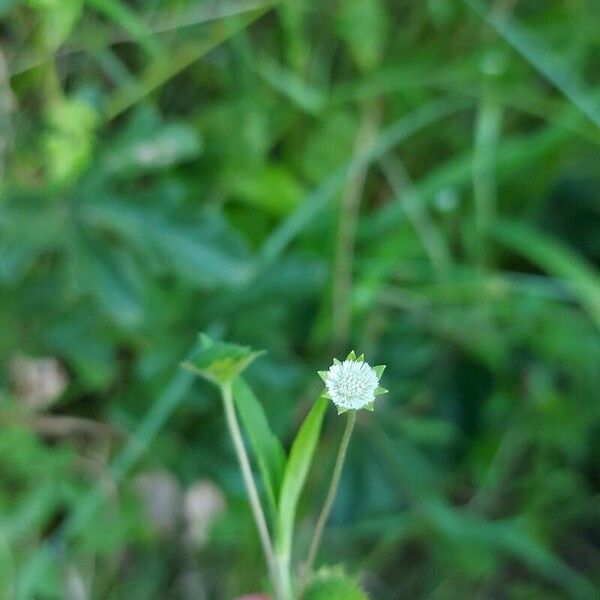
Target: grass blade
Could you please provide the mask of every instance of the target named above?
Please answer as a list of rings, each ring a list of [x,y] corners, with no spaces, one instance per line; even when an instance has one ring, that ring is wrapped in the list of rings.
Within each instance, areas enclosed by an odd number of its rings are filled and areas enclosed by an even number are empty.
[[[581,257],[567,247],[528,226],[499,220],[492,232],[496,240],[549,273],[565,280],[598,327],[600,328],[600,278],[594,268]]]
[[[152,63],[142,75],[141,81],[137,81],[118,89],[108,101],[105,111],[105,117],[108,122],[113,119],[158,88],[230,37],[253,22],[265,13],[267,9],[260,9],[247,16],[215,23],[209,35],[204,39],[187,43],[177,50],[170,52],[168,56],[158,59]]]
[[[489,11],[477,0],[464,0],[466,4],[492,26],[499,35],[539,72],[559,90],[584,114],[595,124],[600,128],[600,113],[597,100],[580,84],[566,64],[563,68],[564,61],[542,44],[541,40],[535,38],[513,18],[509,19]]]
[[[383,156],[399,143],[425,127],[466,108],[468,104],[463,99],[443,98],[434,101],[408,114],[392,124],[379,135],[370,153],[339,168],[301,202],[298,209],[279,225],[263,245],[259,256],[264,264],[268,264],[278,258],[293,240],[327,205],[343,186],[346,180],[375,160]]]
[[[160,48],[153,36],[150,27],[127,5],[117,0],[88,0],[93,7],[109,19],[117,24],[126,32],[150,54],[155,56],[159,52]]]

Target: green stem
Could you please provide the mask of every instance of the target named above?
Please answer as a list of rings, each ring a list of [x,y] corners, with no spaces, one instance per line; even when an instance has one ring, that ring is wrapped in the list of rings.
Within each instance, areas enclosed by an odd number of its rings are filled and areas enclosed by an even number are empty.
[[[290,565],[290,556],[277,556],[276,559],[278,568],[279,578],[282,594],[282,600],[293,600],[294,598],[291,576]]]
[[[266,520],[254,479],[234,407],[231,384],[224,384],[221,389],[226,418],[230,434],[233,441],[256,524],[276,598],[280,600],[287,600],[283,592],[280,573],[275,558],[272,544]]]
[[[301,597],[309,575],[312,570],[319,548],[324,528],[332,508],[334,500],[336,496],[349,443],[355,425],[356,417],[356,410],[349,410],[346,425],[338,451],[331,481],[327,495],[315,528],[303,574],[299,597]]]

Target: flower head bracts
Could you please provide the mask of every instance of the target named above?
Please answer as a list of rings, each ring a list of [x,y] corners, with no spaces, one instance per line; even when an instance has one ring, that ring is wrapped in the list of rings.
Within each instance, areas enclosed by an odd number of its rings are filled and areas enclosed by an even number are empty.
[[[343,362],[336,359],[328,371],[318,371],[326,387],[323,396],[332,400],[338,410],[338,414],[351,410],[374,410],[374,402],[377,395],[387,393],[386,389],[379,386],[379,382],[386,365],[371,367],[364,359],[364,355],[357,356],[353,350]]]

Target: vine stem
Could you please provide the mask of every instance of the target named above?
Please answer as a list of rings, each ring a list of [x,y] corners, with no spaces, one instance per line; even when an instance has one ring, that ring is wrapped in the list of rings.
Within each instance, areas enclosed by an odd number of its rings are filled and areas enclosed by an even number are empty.
[[[275,557],[272,543],[264,513],[254,479],[234,407],[231,384],[223,384],[221,390],[226,418],[230,434],[234,444],[254,518],[256,524],[276,598],[280,600],[285,599],[281,578]]]
[[[334,502],[336,496],[347,451],[356,420],[356,410],[349,410],[346,425],[340,444],[328,492],[314,531],[307,559],[305,565],[300,588],[299,598],[301,597],[307,582],[307,578],[312,570],[319,548],[323,532]]]

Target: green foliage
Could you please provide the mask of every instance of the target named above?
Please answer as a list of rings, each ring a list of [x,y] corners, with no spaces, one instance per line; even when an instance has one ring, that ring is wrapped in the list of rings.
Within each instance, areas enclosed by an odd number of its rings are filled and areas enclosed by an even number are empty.
[[[388,364],[376,413],[360,414],[317,563],[345,564],[347,573],[361,573],[371,598],[399,598],[592,598],[600,583],[598,492],[600,389],[598,173],[600,139],[597,84],[600,17],[595,0],[516,2],[482,0],[229,2],[94,0],[0,0],[0,594],[20,588],[22,597],[55,600],[82,588],[91,598],[231,598],[266,589],[264,564],[213,382],[233,381],[234,398],[264,500],[286,517],[278,526],[286,547],[293,530],[297,565],[305,555],[340,437],[335,418],[313,447],[323,416],[315,371],[353,347],[364,348],[370,361]],[[175,482],[176,528],[169,534],[153,534],[134,482],[147,471],[167,471]],[[193,546],[183,502],[199,480],[210,480],[227,508],[206,529],[206,546]],[[14,358],[54,357],[64,369],[65,391],[35,404],[35,395],[53,388],[47,372],[15,373]],[[196,332],[240,342],[240,346],[197,349]],[[238,376],[254,357],[251,348],[266,348],[267,355]],[[340,314],[349,314],[348,334],[339,334],[336,323]],[[211,382],[177,367],[187,360]],[[342,310],[331,301],[341,283]],[[300,439],[293,435],[311,409]]]
[[[368,600],[368,596],[363,592],[355,579],[345,574],[342,568],[326,568],[324,567],[316,573],[307,587],[303,596],[304,600]]]
[[[144,172],[151,172],[197,158],[201,151],[201,140],[195,128],[184,122],[178,121],[164,123],[151,111],[141,111],[128,125],[124,131],[117,135],[111,148],[105,154],[105,168],[114,175],[135,177]]]
[[[386,8],[386,3],[379,0],[347,0],[340,5],[340,11],[338,17],[338,29],[340,37],[346,42],[350,53],[361,70],[368,71],[376,67],[380,61],[386,44],[389,27],[389,17]]]
[[[48,117],[48,129],[42,141],[43,150],[46,156],[48,177],[50,183],[64,184],[79,176],[89,165],[94,145],[93,134],[97,119],[97,115],[91,106],[82,100],[74,99],[63,99],[50,107]]]
[[[559,243],[543,236],[525,226],[520,226],[508,223],[498,222],[495,232],[499,240],[539,266],[549,273],[565,279],[572,288],[573,294],[579,298],[598,328],[600,328],[600,278],[592,266],[587,264],[583,258],[578,256]]]
[[[56,50],[67,38],[75,26],[82,12],[83,6],[83,0],[27,0],[30,7],[40,14],[41,22],[41,36],[44,44],[48,50]]]

